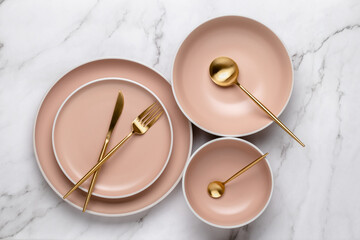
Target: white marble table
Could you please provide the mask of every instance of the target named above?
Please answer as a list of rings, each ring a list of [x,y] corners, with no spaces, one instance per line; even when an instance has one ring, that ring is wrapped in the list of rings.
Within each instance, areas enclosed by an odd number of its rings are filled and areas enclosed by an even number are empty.
[[[96,1],[0,0],[0,217],[0,238],[33,239],[239,239],[360,239],[360,161],[357,157],[360,149],[359,135],[360,99],[358,95],[360,90],[360,2],[355,0],[289,1],[284,0],[262,1],[215,1],[209,0],[193,1]],[[36,164],[32,146],[33,125],[37,108],[45,92],[61,76],[75,66],[96,58],[113,56],[138,60],[157,69],[170,79],[172,62],[179,44],[192,29],[207,19],[226,14],[244,15],[257,19],[272,28],[282,39],[288,47],[295,69],[295,83],[293,95],[287,108],[280,118],[308,145],[304,150],[275,125],[246,139],[258,145],[264,152],[269,151],[275,183],[272,201],[262,216],[248,226],[233,230],[222,230],[209,227],[196,218],[186,206],[180,184],[164,201],[150,210],[144,218],[125,221],[119,218],[107,218],[83,214],[60,199],[51,189],[42,176]],[[206,141],[215,137],[194,128],[194,150]]]

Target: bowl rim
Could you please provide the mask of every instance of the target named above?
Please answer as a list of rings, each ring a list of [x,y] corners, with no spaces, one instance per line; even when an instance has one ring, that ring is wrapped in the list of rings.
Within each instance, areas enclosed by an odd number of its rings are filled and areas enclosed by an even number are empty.
[[[92,195],[106,199],[120,199],[129,197],[137,194],[143,191],[149,187],[158,180],[158,179],[164,171],[170,159],[172,153],[173,145],[173,129],[171,119],[169,114],[165,106],[155,93],[145,86],[130,79],[117,77],[106,77],[104,78],[100,78],[86,83],[82,85],[76,89],[69,95],[67,97],[60,106],[55,116],[51,131],[52,137],[52,146],[56,161],[63,173],[68,179],[70,181],[75,185],[76,181],[71,178],[65,170],[62,165],[56,150],[55,141],[55,129],[58,118],[63,108],[68,101],[77,93],[83,89],[93,84],[101,82],[110,81],[112,80],[126,82],[137,86],[148,92],[151,95],[158,101],[163,109],[165,114],[166,114],[169,125],[170,133],[170,145],[168,154],[165,162],[160,171],[147,185],[140,189],[134,192],[127,194],[122,195],[114,196],[103,195],[98,193],[93,192]],[[87,194],[88,190],[81,186],[78,187]]]
[[[241,15],[221,15],[216,17],[209,19],[197,25],[194,29],[190,31],[180,43],[177,48],[176,54],[173,59],[171,73],[171,84],[173,95],[177,104],[179,108],[188,120],[197,127],[206,132],[217,136],[224,137],[243,137],[251,135],[259,132],[270,126],[274,121],[270,121],[269,123],[258,129],[251,132],[240,134],[225,134],[218,132],[212,131],[202,126],[193,120],[185,111],[181,105],[176,94],[174,86],[174,68],[177,57],[180,49],[183,45],[186,39],[195,31],[200,27],[212,21],[224,18],[232,17],[243,18],[257,23],[263,26],[273,33],[276,38],[280,41],[284,48],[287,54],[290,63],[291,69],[291,87],[290,92],[288,98],[281,111],[275,116],[279,117],[283,112],[287,106],[289,102],[293,92],[294,84],[294,70],[293,63],[290,56],[289,51],[285,44],[277,34],[269,27],[257,20],[252,17]]]
[[[264,159],[268,167],[270,173],[271,179],[271,190],[268,199],[266,203],[259,213],[251,219],[246,222],[236,225],[221,225],[213,223],[203,218],[194,210],[189,201],[186,194],[186,190],[185,186],[186,176],[187,171],[190,164],[194,158],[202,149],[215,142],[228,140],[241,142],[246,144],[252,147],[263,155],[264,153],[255,145],[243,139],[231,137],[224,137],[220,138],[214,139],[205,143],[196,150],[192,155],[186,165],[184,171],[183,175],[182,184],[183,194],[187,205],[195,216],[205,223],[214,227],[225,229],[229,229],[238,228],[246,225],[256,220],[265,210],[268,206],[272,197],[274,186],[274,182],[273,175],[270,163],[268,162],[267,158]]]

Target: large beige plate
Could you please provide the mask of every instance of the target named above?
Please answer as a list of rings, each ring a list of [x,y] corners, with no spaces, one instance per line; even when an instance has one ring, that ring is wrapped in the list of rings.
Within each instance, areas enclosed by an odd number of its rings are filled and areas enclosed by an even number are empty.
[[[122,216],[134,214],[148,209],[156,204],[166,197],[173,189],[179,181],[185,165],[191,151],[192,141],[192,135],[191,126],[179,109],[172,94],[171,87],[163,76],[152,69],[134,61],[116,58],[96,60],[82,65],[74,69],[61,78],[49,91],[45,97],[39,109],[34,128],[34,145],[35,153],[39,167],[44,177],[55,192],[61,197],[73,186],[63,173],[58,165],[53,152],[51,139],[52,125],[56,114],[63,101],[77,88],[91,81],[102,78],[111,77],[117,77],[130,79],[143,85],[148,88],[158,96],[165,106],[170,116],[172,123],[174,136],[173,140],[174,144],[171,156],[166,168],[163,173],[155,183],[145,190],[138,194],[128,198],[107,200],[94,197],[89,204],[88,209],[90,213],[106,216]],[[86,196],[83,191],[79,190],[68,197],[67,202],[79,209],[81,209]]]

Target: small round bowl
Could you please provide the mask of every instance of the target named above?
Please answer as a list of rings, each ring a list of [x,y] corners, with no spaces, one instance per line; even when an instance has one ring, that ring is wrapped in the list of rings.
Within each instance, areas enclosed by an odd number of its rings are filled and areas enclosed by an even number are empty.
[[[273,189],[273,175],[268,161],[264,159],[234,180],[226,184],[226,189],[224,195],[218,199],[214,199],[209,196],[207,191],[207,187],[209,183],[216,180],[220,181],[224,181],[251,162],[263,154],[256,146],[244,140],[235,138],[220,138],[209,142],[200,147],[192,156],[185,169],[182,183],[184,195],[187,203],[192,212],[202,221],[212,226],[225,229],[241,227],[250,223],[260,216],[266,208],[271,198]]]

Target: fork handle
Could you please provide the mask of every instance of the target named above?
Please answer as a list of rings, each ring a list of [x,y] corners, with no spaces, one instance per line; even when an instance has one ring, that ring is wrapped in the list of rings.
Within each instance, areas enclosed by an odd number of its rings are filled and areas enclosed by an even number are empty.
[[[75,190],[85,181],[96,171],[118,150],[134,133],[134,131],[132,131],[124,138],[113,148],[110,150],[108,154],[97,163],[94,167],[90,169],[88,173],[83,176],[76,184],[76,185],[63,196],[63,199],[67,198],[71,193]]]

